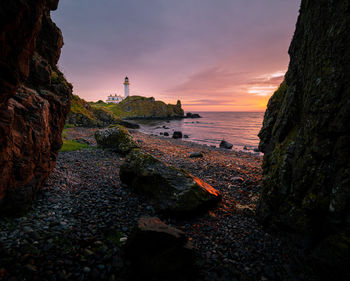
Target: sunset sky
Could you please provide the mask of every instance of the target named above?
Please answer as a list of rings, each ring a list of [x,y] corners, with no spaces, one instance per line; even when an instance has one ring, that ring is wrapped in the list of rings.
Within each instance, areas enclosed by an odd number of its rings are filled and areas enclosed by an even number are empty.
[[[169,103],[174,103],[180,98],[185,111],[264,111],[269,97],[281,82],[289,64],[288,48],[294,31],[301,0],[136,0],[60,0],[58,10],[52,13],[53,19],[62,30],[65,42],[59,64],[60,68],[74,86],[74,93],[89,101],[105,100],[110,93],[123,94],[123,80],[126,75],[130,78],[131,95],[151,96]]]

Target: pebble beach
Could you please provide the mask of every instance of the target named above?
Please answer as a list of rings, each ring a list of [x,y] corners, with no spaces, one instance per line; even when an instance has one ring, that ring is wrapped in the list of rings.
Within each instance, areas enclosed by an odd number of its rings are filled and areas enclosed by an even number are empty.
[[[155,211],[147,198],[135,193],[119,181],[119,168],[124,158],[114,152],[97,148],[93,136],[95,129],[76,128],[68,130],[67,134],[70,139],[84,139],[90,146],[84,150],[60,152],[55,169],[40,192],[36,201],[27,214],[21,217],[0,219],[0,280],[130,280],[130,267],[124,256],[123,245],[133,230],[139,217],[144,216],[158,216],[166,223],[183,231],[196,248],[202,261],[199,280],[293,280],[290,267],[300,255],[288,239],[265,231],[256,221],[254,216],[260,190],[262,157],[254,154],[212,147],[171,138],[148,135],[136,131],[130,132],[140,145],[142,150],[151,154],[168,164],[184,169],[207,182],[221,192],[222,200],[216,207],[205,213],[195,217],[178,219],[159,216]],[[200,152],[204,157],[193,158],[188,157],[195,152]]]

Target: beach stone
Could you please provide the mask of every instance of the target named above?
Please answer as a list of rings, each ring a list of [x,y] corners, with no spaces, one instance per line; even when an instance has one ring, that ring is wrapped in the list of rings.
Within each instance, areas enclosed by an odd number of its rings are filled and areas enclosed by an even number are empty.
[[[164,136],[169,136],[169,133],[168,132],[164,132]]]
[[[125,127],[117,125],[113,128],[103,129],[95,132],[95,138],[98,145],[103,148],[108,148],[112,149],[117,152],[125,155],[133,149],[139,147]]]
[[[189,136],[188,135],[184,135],[184,138],[189,138]]]
[[[241,177],[233,177],[232,180],[233,182],[238,183],[243,183],[244,181],[245,180]]]
[[[180,131],[174,131],[173,134],[172,138],[173,137],[175,139],[182,138],[182,132]]]
[[[203,154],[200,152],[194,152],[190,154],[189,157],[192,158],[199,158],[203,157]]]
[[[157,278],[163,277],[165,279],[179,280],[181,276],[193,275],[195,267],[196,255],[195,251],[192,245],[186,237],[184,232],[173,227],[169,226],[164,223],[157,217],[141,217],[138,221],[137,225],[132,235],[128,240],[126,247],[126,256],[130,259],[132,267],[138,276]]]
[[[232,149],[233,145],[232,144],[227,142],[223,140],[220,142],[220,148],[231,149]]]
[[[137,191],[145,194],[150,197],[157,211],[178,215],[185,215],[204,210],[218,202],[221,198],[220,193],[207,183],[185,171],[166,164],[149,154],[144,153],[136,149],[127,155],[125,162],[121,165],[120,172],[120,180]]]

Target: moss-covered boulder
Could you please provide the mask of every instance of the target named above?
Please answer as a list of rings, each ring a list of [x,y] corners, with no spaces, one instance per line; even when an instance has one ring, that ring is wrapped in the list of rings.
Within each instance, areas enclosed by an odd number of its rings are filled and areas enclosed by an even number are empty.
[[[312,242],[309,256],[325,279],[332,280],[344,278],[350,280],[350,201],[350,37],[350,0],[333,1],[323,0],[315,1],[303,0],[293,40],[289,50],[291,59],[288,71],[279,89],[270,99],[260,134],[260,150],[265,153],[263,167],[263,185],[257,213],[259,220],[269,226],[277,227],[306,238]]]
[[[147,195],[152,199],[155,207],[158,211],[178,215],[184,215],[198,212],[204,210],[218,202],[221,197],[219,192],[211,186],[205,182],[185,171],[166,164],[150,155],[142,152],[137,149],[131,152],[126,158],[120,169],[120,180],[137,191]]]
[[[138,148],[138,144],[134,140],[130,134],[124,126],[117,125],[112,128],[104,129],[96,131],[94,136],[99,147],[112,149],[117,152],[122,154],[126,154],[130,152],[133,148]]]

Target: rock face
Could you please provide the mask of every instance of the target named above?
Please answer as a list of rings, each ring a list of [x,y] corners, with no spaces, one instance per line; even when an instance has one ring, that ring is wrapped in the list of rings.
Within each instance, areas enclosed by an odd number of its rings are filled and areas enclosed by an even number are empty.
[[[126,248],[126,252],[131,262],[137,276],[153,278],[163,278],[159,280],[180,280],[184,277],[193,275],[195,267],[196,255],[193,247],[185,236],[185,233],[175,228],[168,226],[159,219],[155,217],[142,217],[139,220],[135,231],[129,239]]]
[[[2,2],[0,6],[0,36],[1,40],[0,53],[0,206],[0,212],[19,212],[31,202],[35,193],[40,187],[55,165],[58,150],[62,145],[61,134],[66,116],[69,110],[72,87],[64,78],[62,73],[56,67],[63,41],[61,32],[51,20],[49,11],[57,8],[58,0],[14,0]]]
[[[139,125],[134,123],[125,121],[120,118],[113,113],[107,106],[104,102],[90,103],[76,95],[73,95],[71,109],[68,115],[66,122],[67,125],[71,125],[77,127],[106,127],[110,125],[118,124],[130,128],[139,128]]]
[[[137,191],[144,193],[152,199],[157,210],[167,213],[178,215],[184,215],[194,213],[202,210],[216,203],[220,200],[220,193],[215,189],[205,182],[183,170],[167,165],[159,160],[148,154],[144,153],[139,150],[133,150],[126,158],[120,169],[120,180]]]
[[[134,119],[175,119],[184,117],[184,112],[181,106],[181,102],[179,100],[176,105],[166,104],[161,101],[156,101],[153,97],[149,98],[144,97],[140,96],[130,96],[126,98],[126,99],[119,103],[114,105],[108,105],[114,113],[123,118]]]
[[[257,212],[259,219],[266,224],[281,227],[310,238],[314,243],[311,247],[311,255],[318,264],[322,274],[328,271],[350,279],[348,268],[350,264],[350,105],[350,20],[350,0],[332,1],[323,0],[317,1],[303,0],[293,40],[289,50],[291,61],[284,81],[269,101],[262,129],[259,135],[261,140],[259,148],[264,153],[263,176],[263,188]]]
[[[118,153],[125,155],[135,148],[138,148],[138,144],[134,140],[125,127],[116,124],[113,128],[104,129],[95,132],[95,138],[99,147],[112,149]]]

